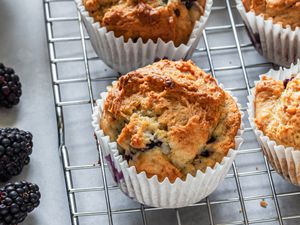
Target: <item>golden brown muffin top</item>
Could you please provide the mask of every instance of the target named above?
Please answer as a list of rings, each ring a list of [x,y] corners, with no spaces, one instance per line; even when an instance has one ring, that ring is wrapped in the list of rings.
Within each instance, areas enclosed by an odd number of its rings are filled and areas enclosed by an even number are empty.
[[[293,30],[297,27],[300,27],[300,0],[243,0],[243,1],[246,11],[253,11],[258,15],[262,14],[266,20],[267,19],[271,18],[275,24],[276,23],[282,24],[283,27],[287,27],[289,24]]]
[[[118,37],[123,36],[126,42],[130,38],[136,41],[140,36],[145,43],[151,38],[155,43],[159,37],[166,42],[173,40],[176,46],[180,45],[182,43],[186,44],[188,41],[196,20],[198,20],[204,12],[205,4],[205,0],[83,0],[84,6],[89,13],[96,21],[100,22],[101,26],[106,27],[108,31],[114,31],[115,36]]]
[[[260,130],[267,136],[279,144],[288,147],[293,147],[300,151],[300,74],[292,76],[292,80],[287,80],[283,81],[274,79],[266,76],[263,76],[261,81],[256,85],[255,104],[255,122],[259,130]]]
[[[113,86],[109,92],[105,102],[103,115],[100,124],[105,134],[118,143],[120,153],[129,161],[129,165],[135,166],[138,172],[145,171],[148,177],[156,175],[160,181],[167,177],[173,182],[178,177],[184,179],[188,173],[195,175],[197,170],[205,171],[208,166],[213,167],[216,162],[220,162],[227,153],[229,149],[235,147],[235,138],[241,122],[241,115],[235,102],[230,95],[223,90],[212,76],[204,72],[190,61],[176,61],[163,60],[153,64],[129,73],[123,76]]]

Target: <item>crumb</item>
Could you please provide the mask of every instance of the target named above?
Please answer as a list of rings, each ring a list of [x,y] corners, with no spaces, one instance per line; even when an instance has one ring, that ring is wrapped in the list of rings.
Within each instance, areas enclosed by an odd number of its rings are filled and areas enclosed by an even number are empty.
[[[267,208],[268,204],[264,199],[260,202],[260,206],[264,208]]]
[[[257,172],[259,169],[257,166],[256,168]]]
[[[241,208],[239,211],[240,215],[242,212]]]

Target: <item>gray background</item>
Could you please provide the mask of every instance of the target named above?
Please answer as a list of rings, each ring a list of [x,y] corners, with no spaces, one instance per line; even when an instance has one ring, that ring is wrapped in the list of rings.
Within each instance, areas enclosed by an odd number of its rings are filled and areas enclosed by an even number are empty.
[[[64,182],[57,147],[57,133],[50,74],[47,44],[45,29],[42,0],[0,0],[0,61],[15,68],[16,72],[20,75],[24,88],[21,103],[17,106],[10,110],[0,109],[0,126],[18,127],[32,132],[34,136],[34,150],[31,163],[24,169],[23,173],[13,180],[26,179],[39,184],[42,192],[41,206],[30,215],[24,223],[34,225],[66,225],[70,224],[68,208]],[[247,94],[239,59],[236,48],[224,50],[215,50],[219,47],[235,45],[232,30],[213,30],[208,28],[231,24],[226,10],[213,10],[207,25],[207,37],[211,52],[212,59],[217,79],[228,88],[242,88],[233,92],[245,108]],[[236,163],[238,171],[241,176],[240,181],[244,196],[247,200],[245,204],[249,220],[254,221],[261,219],[274,219],[277,215],[272,197],[265,166],[261,152],[245,153],[238,156]],[[81,165],[97,163],[98,158],[92,128],[90,124],[90,104],[63,106],[65,124],[66,144],[68,148],[71,165]],[[108,181],[114,225],[118,224],[123,225],[142,224],[142,219],[138,204],[129,199],[118,190],[108,173]],[[95,98],[111,81],[99,81],[104,77],[112,77],[117,74],[109,69],[99,60],[95,59],[95,54],[88,40],[87,43],[88,56],[93,59],[88,61],[92,79],[93,91]],[[213,204],[211,208],[215,224],[221,224],[231,223],[243,219],[238,200],[220,204]],[[94,192],[81,192],[75,194],[78,205],[78,212],[105,212],[106,208],[103,190]],[[262,64],[254,67],[250,65],[267,62],[251,46],[242,49],[249,80],[252,86],[258,75],[269,70],[272,64]],[[207,206],[202,205],[179,209],[182,225],[209,224],[208,211]],[[99,169],[73,171],[74,188],[103,187]],[[82,100],[88,100],[88,91],[86,82],[60,84],[62,102]],[[83,61],[57,62],[58,79],[85,78],[85,73]],[[238,195],[234,177],[228,177],[209,198],[212,203],[228,199],[236,199]],[[56,59],[82,57],[82,50],[80,41],[55,42]],[[152,210],[146,209],[146,217],[149,225],[163,224],[173,225],[177,223],[175,210]],[[53,38],[76,37],[80,36],[78,21],[71,21],[59,22],[52,22],[53,28]],[[279,200],[282,216],[287,217],[299,214],[300,208],[300,194],[289,196],[280,196]],[[50,3],[51,17],[77,17],[75,6],[71,1],[67,2],[58,1]],[[272,173],[277,194],[300,190],[286,182],[278,174]],[[208,71],[209,67],[206,53],[203,49],[203,39],[198,46],[200,50],[194,54],[193,59],[200,67]],[[108,224],[106,215],[79,217],[80,225]],[[259,147],[252,132],[245,132],[245,142],[240,151]],[[242,45],[249,44],[250,41],[243,27],[237,29],[239,39]],[[292,220],[285,220],[284,225],[300,225],[300,218]],[[235,23],[242,24],[239,14],[233,9]],[[265,198],[269,205],[266,209],[260,207],[259,202]],[[225,0],[214,0],[214,6],[225,6]],[[278,221],[273,221],[263,224],[270,225],[278,225]],[[254,172],[259,172],[254,176],[245,176],[249,172]],[[249,127],[246,114],[244,120],[245,126]],[[252,200],[252,196],[262,196]],[[236,69],[225,69],[229,67],[236,67]],[[127,214],[132,209],[136,211]]]
[[[31,213],[23,224],[29,225],[52,225],[69,224],[69,214],[67,200],[65,193],[64,184],[59,158],[57,151],[57,137],[55,113],[54,108],[48,57],[48,53],[45,30],[43,10],[43,4],[41,0],[0,0],[0,61],[6,65],[14,68],[17,74],[19,74],[23,87],[23,94],[19,105],[11,109],[0,109],[0,127],[17,127],[32,132],[33,136],[34,146],[30,164],[25,167],[21,175],[14,178],[13,180],[26,180],[37,183],[41,187],[42,198],[40,207]]]

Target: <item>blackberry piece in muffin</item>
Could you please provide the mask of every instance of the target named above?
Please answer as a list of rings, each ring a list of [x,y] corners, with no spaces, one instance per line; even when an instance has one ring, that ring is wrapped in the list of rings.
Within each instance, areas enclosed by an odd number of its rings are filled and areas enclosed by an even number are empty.
[[[130,38],[134,41],[141,37],[144,43],[150,39],[156,42],[159,37],[165,42],[174,41],[176,47],[183,43],[187,43],[196,21],[204,14],[205,4],[205,0],[144,0],[146,1],[137,0],[83,0],[83,3],[90,16],[100,23],[101,26],[106,27],[108,31],[114,31],[115,36],[118,37],[123,36],[126,42]]]
[[[177,178],[185,179],[187,174],[195,175],[198,170],[205,171],[207,167],[212,167],[226,156],[230,148],[235,148],[235,138],[241,123],[241,115],[237,105],[233,98],[219,86],[214,78],[200,69],[190,61],[176,61],[162,60],[153,64],[129,73],[123,76],[111,88],[105,101],[103,113],[100,122],[100,127],[111,140],[117,142],[119,151],[128,162],[130,166],[135,166],[138,173],[144,170],[149,178],[156,175],[160,181],[168,178],[172,183]]]
[[[274,140],[277,144],[282,145],[300,150],[300,74],[293,74],[290,79],[283,80],[276,80],[267,76],[263,76],[260,82],[257,84],[255,92],[255,100],[254,104],[255,108],[255,121],[257,128],[272,140]]]

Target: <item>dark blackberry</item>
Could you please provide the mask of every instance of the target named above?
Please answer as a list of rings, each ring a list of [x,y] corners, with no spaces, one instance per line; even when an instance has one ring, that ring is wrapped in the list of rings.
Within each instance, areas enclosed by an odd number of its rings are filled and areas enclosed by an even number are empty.
[[[23,166],[28,164],[30,159],[29,156],[32,152],[32,145],[33,147],[32,138],[32,133],[28,132],[14,128],[0,128],[0,181],[5,181],[9,180],[13,176],[15,176],[21,173]]]
[[[15,225],[21,223],[26,218],[27,214],[39,205],[40,201],[41,194],[40,194],[38,185],[30,183],[25,181],[20,181],[22,182],[10,183],[6,184],[4,187],[0,188],[0,225]]]
[[[18,75],[16,75],[14,70],[12,68],[6,67],[5,67],[3,63],[0,63],[0,106],[8,108],[10,108],[14,105],[18,104],[22,93],[21,88],[21,83],[20,83]]]

